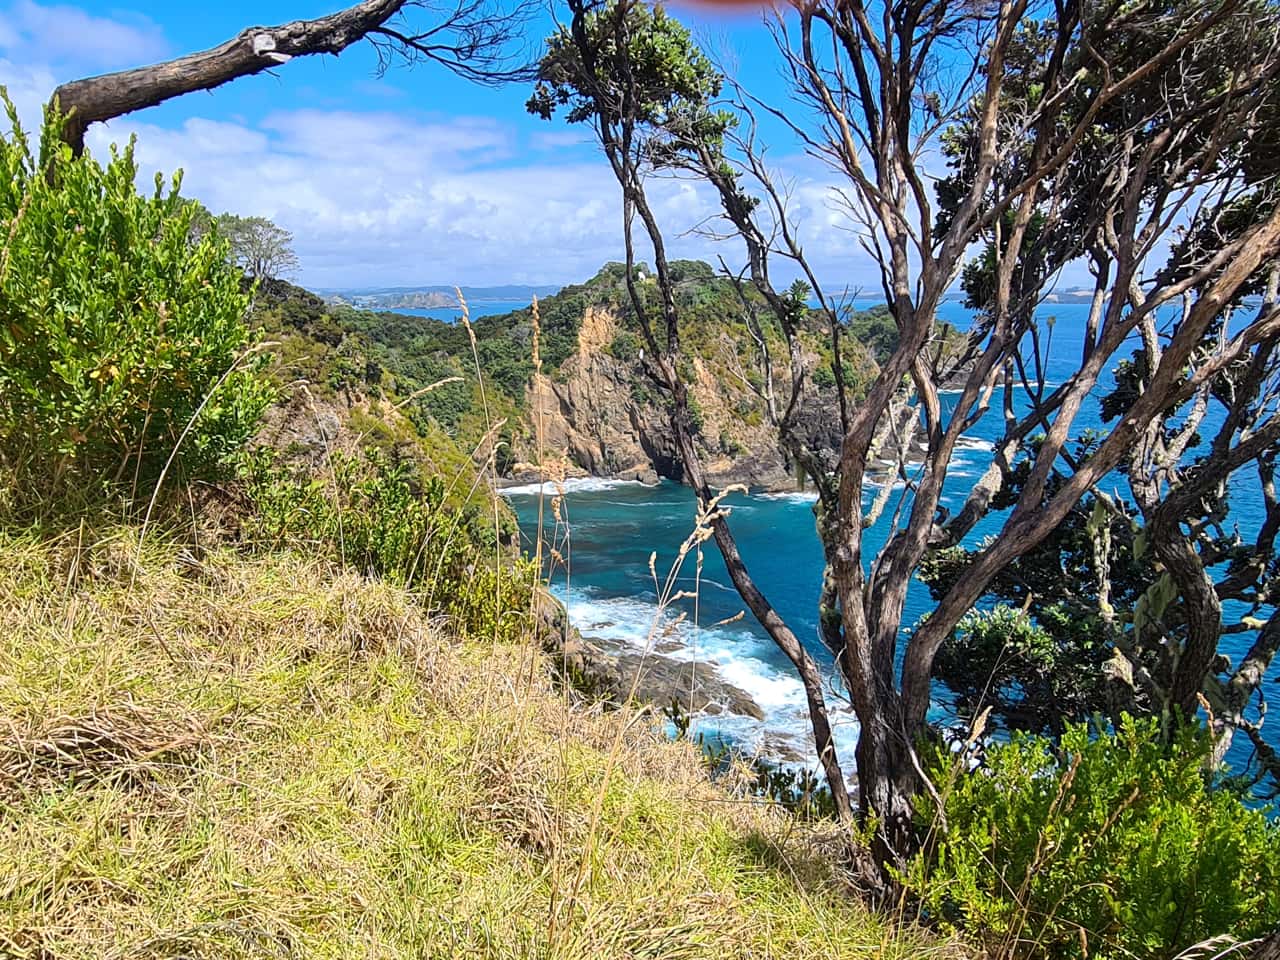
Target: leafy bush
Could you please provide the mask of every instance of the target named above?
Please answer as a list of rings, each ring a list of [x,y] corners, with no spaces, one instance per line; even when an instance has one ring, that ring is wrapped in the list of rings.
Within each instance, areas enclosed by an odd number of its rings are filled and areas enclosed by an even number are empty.
[[[1182,949],[1223,933],[1245,938],[1271,930],[1280,919],[1280,829],[1260,811],[1244,807],[1236,794],[1208,784],[1204,770],[1209,744],[1202,732],[1188,726],[1168,744],[1162,743],[1155,723],[1124,717],[1117,730],[1100,732],[1083,725],[1070,727],[1056,750],[1051,740],[1023,734],[989,751],[983,768],[964,774],[945,750],[935,756],[930,775],[936,784],[955,779],[942,793],[945,830],[940,839],[910,865],[903,879],[935,919],[986,939],[995,954],[1016,957],[1173,957]],[[937,812],[932,803],[922,801],[921,818],[932,822]]]
[[[689,424],[693,433],[697,434],[702,432],[705,425],[705,415],[700,404],[691,393],[687,395],[687,405],[689,420]]]
[[[1088,716],[1106,703],[1105,677],[1101,666],[1108,653],[1107,635],[1102,625],[1061,604],[1043,604],[1036,617],[1021,609],[1001,603],[988,610],[976,610],[965,616],[938,652],[936,673],[957,694],[960,704],[971,712],[989,704],[1002,719],[1019,729],[1060,734],[1073,717]]]
[[[517,642],[528,630],[532,588],[537,578],[531,562],[510,557],[503,543],[515,534],[509,515],[495,531],[493,511],[475,502],[463,502],[453,495],[440,475],[421,477],[414,463],[396,463],[372,450],[362,459],[336,453],[330,460],[331,476],[318,476],[304,469],[292,471],[277,465],[272,451],[264,449],[243,458],[242,474],[254,509],[246,523],[248,535],[269,548],[301,544],[327,551],[340,561],[418,592],[428,612],[449,617],[460,631],[474,637]]]
[[[233,371],[249,337],[245,319],[249,299],[223,241],[208,233],[196,238],[190,228],[197,207],[179,197],[180,175],[166,189],[159,175],[152,196],[138,195],[132,145],[113,152],[105,167],[87,153],[77,158],[57,137],[61,122],[52,115],[45,122],[38,159],[5,96],[12,134],[0,138],[0,431],[0,465],[9,473],[16,512],[30,514],[56,507],[68,494],[99,494],[110,487],[146,496],[189,422],[192,426],[179,449],[178,468],[190,475],[209,471],[249,435],[270,398],[267,386],[244,361]]]
[[[845,390],[850,394],[852,398],[857,399],[865,395],[867,378],[860,375],[858,371],[850,362],[848,356],[841,356],[841,373]],[[819,389],[834,389],[837,384],[834,365],[834,357],[820,363],[815,367],[811,375],[814,383]]]
[[[869,349],[877,362],[884,362],[897,347],[899,335],[895,320],[886,305],[877,305],[868,310],[858,311],[848,320],[848,333],[851,338]]]
[[[609,346],[608,351],[614,358],[620,361],[629,363],[638,359],[641,349],[641,342],[639,337],[628,331],[621,331],[614,338]]]

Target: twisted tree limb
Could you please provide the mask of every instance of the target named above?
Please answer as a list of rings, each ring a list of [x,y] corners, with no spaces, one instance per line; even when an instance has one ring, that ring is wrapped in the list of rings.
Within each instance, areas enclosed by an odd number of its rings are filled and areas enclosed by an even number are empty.
[[[509,50],[530,10],[532,0],[517,0],[510,12],[498,8],[486,0],[461,0],[436,12],[429,0],[365,0],[325,17],[270,26],[251,26],[220,45],[161,63],[68,82],[55,89],[51,100],[67,117],[61,137],[78,154],[83,151],[85,132],[92,123],[109,120],[195,91],[210,90],[237,78],[258,74],[298,56],[338,53],[366,38],[377,48],[381,68],[395,55],[406,62],[433,61],[466,78],[483,82],[524,78],[528,65],[515,62]],[[392,29],[391,22],[411,8],[434,10],[430,27]]]

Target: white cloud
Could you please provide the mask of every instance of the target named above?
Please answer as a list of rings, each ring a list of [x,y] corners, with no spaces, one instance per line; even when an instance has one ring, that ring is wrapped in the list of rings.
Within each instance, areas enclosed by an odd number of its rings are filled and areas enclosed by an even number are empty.
[[[294,233],[303,283],[321,287],[430,283],[570,282],[591,276],[605,261],[622,258],[620,194],[602,157],[581,147],[591,139],[583,128],[541,129],[522,135],[517,126],[487,117],[436,117],[386,109],[385,98],[366,110],[308,108],[278,111],[254,122],[191,116],[176,126],[157,124],[145,112],[91,127],[86,141],[98,157],[136,133],[141,187],[148,190],[155,173],[184,169],[183,191],[214,210],[268,216]],[[41,6],[29,0],[0,1],[0,84],[7,84],[28,129],[37,130],[41,107],[59,80],[158,59],[167,53],[161,31],[150,21],[110,19],[69,6]],[[652,200],[667,235],[669,256],[740,262],[740,244],[714,243],[692,231],[717,209],[709,189],[686,181],[658,180],[652,186]],[[865,260],[823,206],[825,171],[808,169],[797,175],[805,204],[805,241],[823,273],[845,278],[855,257],[865,272]],[[637,238],[638,257],[649,260],[647,244]]]
[[[45,65],[16,63],[0,55],[0,82],[17,109],[21,121],[29,134],[38,135],[42,107],[57,84],[53,71]],[[0,118],[0,132],[8,131],[8,122]]]
[[[11,58],[28,62],[73,63],[88,69],[118,69],[154,61],[163,57],[168,49],[161,28],[144,17],[130,17],[128,21],[94,15],[71,5],[43,6],[28,0],[18,0],[0,10],[0,49]]]
[[[89,148],[104,156],[107,145],[137,133],[141,182],[149,182],[156,171],[185,170],[183,194],[199,198],[213,210],[267,216],[293,232],[302,267],[300,281],[319,287],[440,282],[475,284],[510,282],[565,282],[590,276],[605,260],[622,258],[620,195],[603,159],[588,158],[557,162],[555,154],[529,158],[514,130],[487,118],[417,119],[398,113],[303,110],[273,113],[256,126],[191,118],[174,130],[125,118],[90,129]],[[655,204],[672,238],[672,256],[712,256],[705,239],[680,235],[713,211],[710,195],[686,182],[655,182]]]

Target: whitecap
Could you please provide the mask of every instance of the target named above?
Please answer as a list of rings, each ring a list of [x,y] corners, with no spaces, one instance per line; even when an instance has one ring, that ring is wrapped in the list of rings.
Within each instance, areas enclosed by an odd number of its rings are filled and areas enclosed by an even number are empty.
[[[817,491],[782,491],[778,492],[765,492],[754,494],[755,498],[768,501],[802,504],[809,504],[816,503],[819,498]]]
[[[501,488],[498,493],[505,496],[519,496],[545,494],[552,496],[558,495],[561,491],[565,493],[580,492],[598,492],[627,486],[646,487],[655,487],[655,484],[646,484],[637,480],[596,477],[567,478],[562,482],[548,481],[514,485]]]
[[[805,702],[802,682],[795,676],[779,672],[756,658],[742,657],[722,661],[719,670],[724,679],[747,692],[766,713],[773,712]]]
[[[772,648],[772,641],[742,624],[703,628],[687,621],[677,623],[675,611],[660,611],[653,600],[622,596],[605,596],[592,587],[576,587],[568,591],[559,586],[553,590],[565,605],[571,622],[587,637],[619,643],[640,651],[662,643],[662,656],[714,664],[722,678],[750,695],[765,715],[764,721],[729,713],[695,715],[691,719],[691,733],[729,741],[735,749],[775,762],[795,762],[794,753],[803,754],[809,767],[814,767],[814,748],[804,689],[800,679],[786,667],[779,668],[763,659]],[[842,757],[851,765],[857,738],[857,726],[850,712],[828,695],[833,733]]]

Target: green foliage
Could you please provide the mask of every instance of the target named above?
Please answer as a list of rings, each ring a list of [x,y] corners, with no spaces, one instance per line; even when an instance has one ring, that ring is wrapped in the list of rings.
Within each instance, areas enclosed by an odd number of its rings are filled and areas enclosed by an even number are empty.
[[[885,305],[878,305],[870,309],[859,311],[850,318],[848,326],[848,333],[853,339],[867,348],[878,362],[884,362],[897,347],[899,335],[895,320]]]
[[[76,158],[58,138],[60,121],[51,114],[45,121],[38,159],[6,98],[13,133],[0,141],[0,321],[0,464],[12,473],[16,512],[27,515],[54,509],[69,496],[80,502],[112,492],[146,497],[187,425],[192,425],[178,448],[175,470],[189,476],[209,473],[247,438],[271,397],[268,387],[242,355],[248,340],[245,316],[249,300],[223,240],[191,229],[198,207],[179,198],[180,175],[167,186],[158,175],[151,196],[138,195],[133,145],[113,151],[104,167],[88,153]]]
[[[705,415],[700,404],[694,395],[690,393],[687,397],[687,408],[690,426],[693,433],[697,434],[701,433],[705,425]]]
[[[811,378],[815,386],[821,389],[834,389],[836,385],[835,367],[833,361],[826,361],[818,364],[812,371]],[[857,372],[847,359],[842,357],[841,371],[844,383],[847,389],[856,389],[860,382],[860,378]]]
[[[912,862],[903,879],[932,917],[947,927],[962,925],[1000,954],[1017,957],[1166,958],[1211,937],[1228,933],[1243,939],[1269,931],[1280,919],[1280,829],[1260,811],[1243,807],[1237,794],[1208,784],[1203,770],[1210,744],[1196,728],[1186,728],[1168,743],[1159,737],[1156,722],[1124,718],[1116,731],[1097,731],[1084,724],[1070,727],[1057,749],[1052,740],[1020,734],[1009,744],[989,749],[984,768],[962,773],[951,754],[939,749],[928,772],[935,783],[953,783],[942,791],[945,830],[936,843]],[[922,821],[936,823],[932,798],[919,800]]]
[[[499,513],[497,530],[492,505],[460,499],[438,473],[423,477],[410,463],[395,463],[373,449],[362,459],[336,454],[331,458],[329,476],[279,467],[271,450],[260,450],[243,459],[242,475],[255,512],[246,523],[248,536],[267,547],[300,544],[317,547],[365,573],[376,575],[415,591],[430,614],[447,616],[465,636],[516,642],[527,633],[536,572],[529,561],[513,559],[505,545],[515,536],[514,522],[506,512]]]
[[[1122,509],[1105,510],[1094,496],[1085,497],[1037,547],[1012,562],[992,579],[983,600],[998,611],[967,618],[943,645],[935,662],[936,675],[958,694],[961,705],[972,711],[991,705],[997,718],[1012,729],[1060,732],[1066,723],[1085,721],[1097,712],[1114,713],[1105,665],[1115,652],[1116,632],[1131,624],[1134,607],[1158,575],[1136,545],[1136,520]],[[932,551],[921,565],[920,577],[939,599],[972,564],[981,544]],[[1017,496],[1026,477],[1026,461],[1018,461],[1008,483],[993,502],[996,509],[1007,507]],[[1156,672],[1159,658],[1154,653],[1143,665]],[[1056,474],[1049,482],[1050,495],[1063,480]],[[1088,442],[1077,447],[1078,460],[1088,455]],[[1104,617],[1104,603],[1112,619]]]
[[[820,389],[830,389],[834,388],[836,381],[833,366],[829,364],[823,363],[814,368],[812,375],[812,382]]]
[[[638,358],[641,348],[640,339],[634,334],[628,331],[622,331],[614,338],[609,347],[609,352],[614,358],[624,362],[633,362]]]
[[[693,40],[688,29],[660,8],[632,0],[613,0],[582,17],[583,39],[591,54],[589,61],[570,27],[563,26],[547,40],[547,50],[539,64],[537,86],[526,106],[529,112],[548,120],[564,106],[569,124],[587,121],[627,125],[639,124],[663,132],[665,138],[649,143],[653,158],[658,163],[695,143],[710,145],[717,150],[726,129],[734,122],[731,114],[711,109],[710,103],[719,93],[724,79]]]
[[[973,713],[990,704],[1011,727],[1059,733],[1072,718],[1086,716],[1105,701],[1104,681],[1100,668],[1108,653],[1107,635],[1095,616],[1077,623],[1065,604],[1043,604],[1035,620],[1024,610],[1000,603],[990,610],[975,610],[961,620],[952,636],[940,647],[935,663],[936,671],[958,695],[961,707]]]

